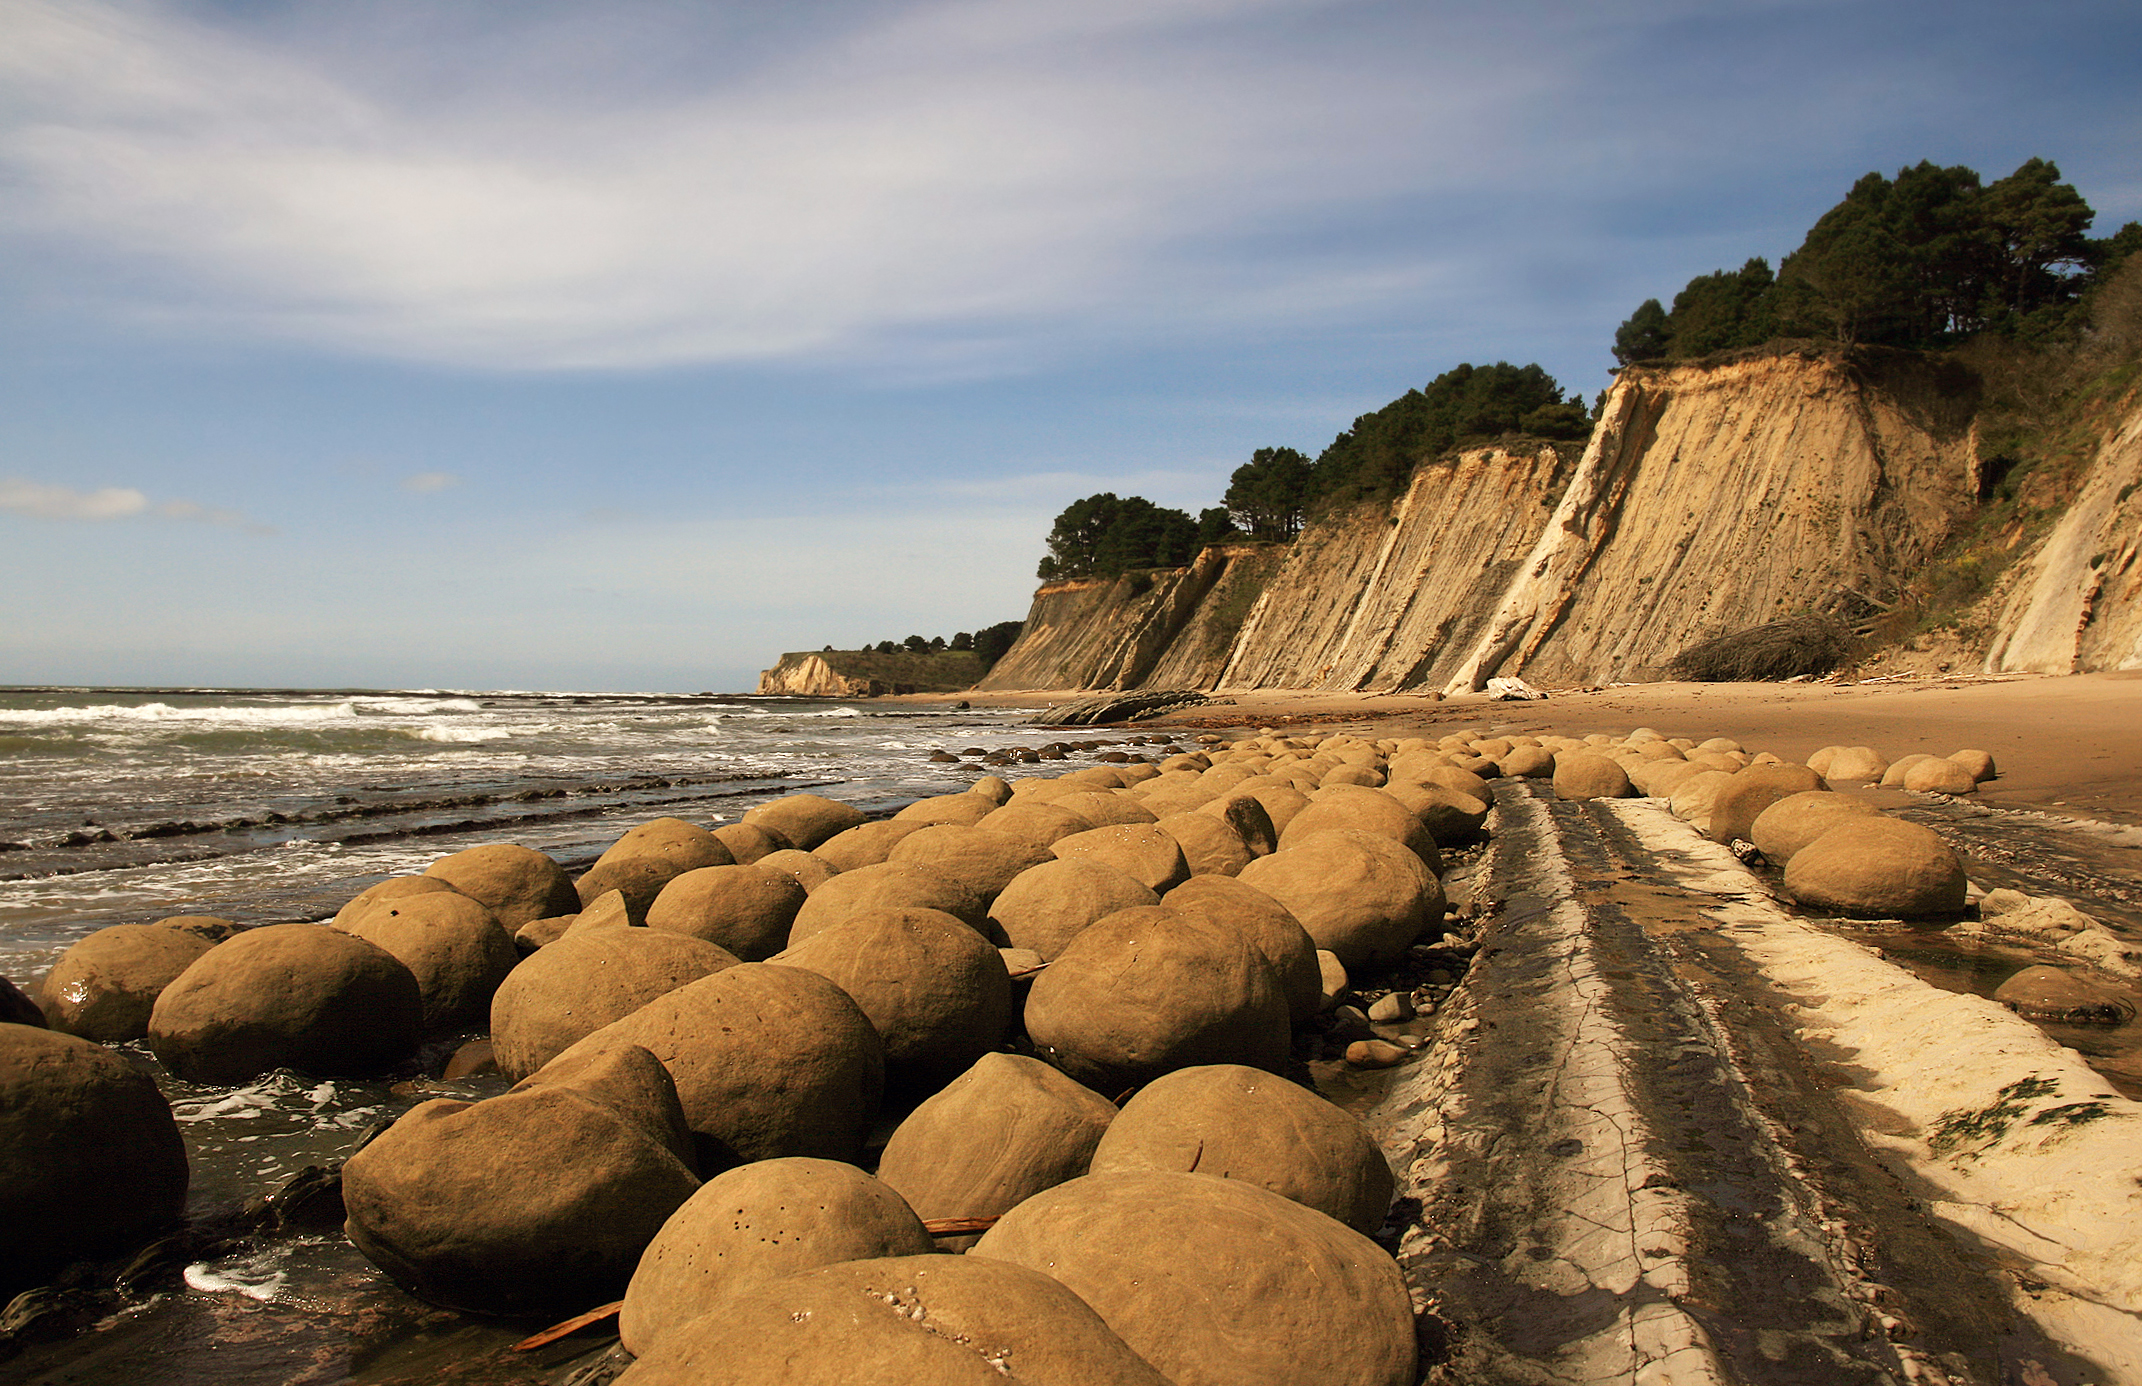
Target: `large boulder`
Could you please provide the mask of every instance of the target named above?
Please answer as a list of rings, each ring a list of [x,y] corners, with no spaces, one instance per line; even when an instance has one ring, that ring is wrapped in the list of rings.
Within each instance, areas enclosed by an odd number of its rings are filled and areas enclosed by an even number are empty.
[[[0,1024],[15,1024],[38,1028],[49,1028],[45,1014],[38,1003],[6,977],[0,975]]]
[[[713,943],[742,960],[759,962],[784,947],[795,916],[808,894],[796,877],[766,866],[763,860],[755,864],[702,867],[671,878],[648,908],[645,919],[648,928],[684,934]]]
[[[1016,838],[1031,845],[1046,849],[1065,837],[1090,830],[1095,824],[1058,804],[1029,799],[1012,801],[988,817],[986,826],[992,831]]]
[[[582,907],[611,890],[622,890],[635,914],[642,915],[672,877],[706,866],[733,864],[737,857],[708,830],[672,816],[641,823],[624,833],[574,884]]]
[[[485,1314],[561,1315],[619,1297],[644,1248],[674,1211],[698,1188],[677,1095],[664,1068],[644,1049],[619,1045],[578,1064],[560,1065],[501,1096],[473,1104],[440,1098],[417,1105],[347,1160],[341,1177],[348,1238],[364,1256],[409,1292],[432,1303]]]
[[[1093,790],[1062,795],[1053,800],[1054,806],[1076,814],[1096,827],[1154,823],[1158,816],[1136,797],[1116,791]]]
[[[990,917],[1012,947],[1031,950],[1046,960],[1055,958],[1077,933],[1099,919],[1124,909],[1160,903],[1158,893],[1118,868],[1090,857],[1051,860],[1022,872],[992,903]]]
[[[512,937],[485,905],[459,892],[438,892],[376,902],[343,925],[347,931],[387,951],[403,963],[416,978],[423,1003],[423,1022],[427,1033],[481,1025],[488,1014],[493,994],[521,959]]]
[[[1827,781],[1879,782],[1887,771],[1888,763],[1874,748],[1863,746],[1828,748],[1831,752],[1824,764],[1818,765],[1814,756],[1809,758],[1808,767]]]
[[[1627,772],[1619,763],[1605,755],[1587,751],[1562,752],[1555,756],[1552,782],[1557,798],[1565,800],[1631,797],[1635,791]]]
[[[1160,894],[1188,877],[1190,873],[1182,850],[1174,838],[1153,824],[1119,824],[1092,829],[1057,840],[1050,849],[1058,859],[1085,858],[1113,866]]]
[[[1967,883],[1962,863],[1937,833],[1920,825],[1887,816],[1839,822],[1795,853],[1785,867],[1784,887],[1800,904],[1854,918],[1923,918],[1955,915],[1964,907]]]
[[[1171,889],[1160,901],[1169,908],[1203,919],[1241,938],[1267,960],[1286,1000],[1291,1021],[1299,1026],[1320,1011],[1321,987],[1316,942],[1280,901],[1234,877],[1198,875]]]
[[[618,1328],[626,1350],[643,1357],[666,1332],[699,1315],[722,1293],[837,1262],[932,1254],[936,1249],[921,1221],[895,1190],[850,1164],[810,1158],[782,1158],[749,1163],[712,1177],[669,1217],[641,1255],[624,1297]]]
[[[362,890],[342,906],[330,922],[336,927],[343,927],[378,903],[428,893],[459,893],[449,881],[428,875],[390,877]],[[569,896],[568,910],[578,910],[577,896]]]
[[[647,928],[616,928],[563,937],[521,962],[500,986],[491,1003],[491,1030],[496,1060],[504,1075],[517,1080],[529,1076],[580,1040],[683,985],[736,965],[739,959],[718,946],[685,934]]]
[[[1264,805],[1249,793],[1233,792],[1204,801],[1192,811],[1218,819],[1229,827],[1255,857],[1265,855],[1277,848],[1278,831]]]
[[[52,1030],[20,1024],[0,1024],[0,1230],[0,1303],[73,1261],[108,1254],[178,1219],[189,1180],[186,1153],[170,1108],[147,1073],[94,1042]]]
[[[850,1261],[723,1291],[708,1302],[705,1312],[664,1334],[654,1347],[617,1379],[619,1386],[833,1386],[979,1386],[1008,1381],[1031,1386],[1171,1386],[1163,1376],[1122,1342],[1082,1300],[1047,1274],[1003,1262],[950,1255]]]
[[[1122,910],[1082,930],[1034,981],[1025,1008],[1026,1027],[1038,1055],[1094,1090],[1112,1095],[1178,1068],[1207,1063],[1240,1063],[1276,1071],[1287,1059],[1290,1034],[1287,1000],[1264,957],[1240,937],[1201,918],[1162,905]]]
[[[1351,829],[1312,834],[1250,864],[1235,878],[1282,903],[1315,941],[1317,947],[1334,953],[1353,972],[1392,962],[1423,934],[1440,923],[1446,903],[1439,880],[1418,856],[1386,835]]]
[[[581,901],[567,872],[546,854],[515,844],[497,843],[477,846],[440,858],[425,869],[424,877],[439,880],[489,908],[509,933],[536,919],[577,912]]]
[[[768,871],[778,871],[794,880],[808,893],[838,873],[838,869],[831,863],[816,854],[798,849],[790,848],[768,854],[752,864]]]
[[[1397,1264],[1377,1244],[1326,1215],[1245,1181],[1192,1173],[1127,1172],[1089,1175],[1042,1192],[1005,1215],[968,1254],[1046,1271],[1091,1305],[1121,1338],[1178,1386],[1413,1386],[1416,1369],[1414,1316],[1406,1284]]]
[[[1712,804],[1706,832],[1716,842],[1726,843],[1749,839],[1755,819],[1774,803],[1791,795],[1828,788],[1826,782],[1808,766],[1784,763],[1750,765],[1734,774],[1720,789]]]
[[[874,1027],[846,992],[824,976],[802,969],[766,963],[740,963],[669,992],[567,1048],[551,1065],[565,1065],[626,1044],[647,1048],[671,1074],[698,1153],[698,1168],[707,1173],[754,1160],[803,1155],[853,1161],[883,1094],[885,1048]]]
[[[419,984],[409,968],[385,950],[354,935],[320,924],[294,923],[263,927],[237,934],[203,954],[165,988],[152,1009],[147,1038],[152,1051],[176,1076],[195,1083],[238,1084],[280,1066],[320,1075],[379,1073],[412,1055],[422,1032],[423,1002]]]
[[[913,823],[919,827],[938,826],[972,826],[992,815],[998,806],[995,799],[964,792],[924,798],[907,805],[894,814],[894,821]]]
[[[1012,835],[999,833],[985,825],[980,827],[945,824],[929,826],[900,840],[887,860],[916,866],[955,878],[986,900],[993,900],[1015,877],[1028,868],[1054,859],[1049,849]]]
[[[1972,769],[1950,758],[1929,757],[1910,766],[1903,778],[1903,787],[1907,790],[1955,795],[1974,792],[1978,781]]]
[[[783,850],[800,850],[785,836],[768,823],[739,822],[720,826],[712,830],[712,836],[728,852],[733,863],[745,865],[754,864]]]
[[[811,852],[838,834],[863,824],[866,815],[857,807],[808,793],[789,795],[758,806],[746,812],[741,821],[746,824],[765,827],[777,832],[796,848]]]
[[[1810,790],[1782,797],[1763,810],[1752,823],[1748,840],[1753,843],[1770,863],[1783,867],[1798,851],[1833,826],[1847,819],[1880,817],[1882,811],[1871,802],[1856,795],[1827,790]]]
[[[1035,1193],[1086,1173],[1091,1154],[1117,1110],[1111,1103],[1050,1065],[1021,1055],[992,1052],[919,1106],[895,1129],[882,1154],[877,1173],[924,1219],[978,1219],[999,1216]],[[972,1244],[978,1233],[940,1239],[943,1249],[959,1252]]]
[[[1401,782],[1383,790],[1403,805],[1419,819],[1439,847],[1461,844],[1475,837],[1483,825],[1491,807],[1490,803],[1437,784],[1418,785]]]
[[[812,850],[813,854],[833,866],[836,872],[846,872],[887,861],[893,846],[906,836],[929,825],[920,822],[887,820],[864,823],[838,834]]]
[[[1441,872],[1441,860],[1435,838],[1425,823],[1399,799],[1380,789],[1348,784],[1339,784],[1319,789],[1311,804],[1293,817],[1278,837],[1278,849],[1283,850],[1317,833],[1331,831],[1362,831],[1381,835],[1411,851],[1432,872]]]
[[[1317,1210],[1371,1236],[1384,1225],[1396,1182],[1378,1143],[1359,1120],[1295,1082],[1237,1064],[1185,1068],[1157,1079],[1132,1098],[1111,1123],[1091,1158],[1090,1169],[1095,1174],[1141,1171],[1193,1172],[1249,1182]]]
[[[101,929],[72,945],[56,962],[41,986],[45,1022],[55,1029],[103,1044],[117,1044],[144,1037],[155,1001],[167,985],[215,944],[198,932],[159,923],[144,925],[116,925]]]
[[[1171,814],[1154,824],[1177,842],[1192,877],[1203,875],[1230,877],[1258,856],[1229,823],[1217,817],[1193,810]]]
[[[983,893],[967,880],[929,869],[925,864],[890,861],[842,872],[811,892],[792,922],[788,942],[791,947],[817,932],[862,912],[906,908],[941,910],[979,929],[985,926],[989,907]]]
[[[1670,811],[1700,831],[1706,831],[1710,825],[1717,800],[1735,778],[1735,772],[1713,768],[1693,770],[1667,791]]]
[[[998,949],[957,918],[935,910],[898,908],[857,912],[795,944],[776,959],[785,966],[809,970],[833,981],[855,1001],[883,1040],[888,1081],[908,1090],[933,1090],[966,1070],[976,1059],[1005,1040],[1012,1020],[1011,981]]]

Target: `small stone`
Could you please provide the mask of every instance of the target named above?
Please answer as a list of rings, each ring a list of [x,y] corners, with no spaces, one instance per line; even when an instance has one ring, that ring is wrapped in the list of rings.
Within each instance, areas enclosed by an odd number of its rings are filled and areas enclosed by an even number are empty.
[[[1385,1069],[1395,1065],[1407,1058],[1409,1051],[1394,1044],[1380,1040],[1361,1040],[1348,1044],[1345,1053],[1345,1060],[1351,1067]]]
[[[1330,1011],[1348,991],[1350,980],[1344,967],[1335,954],[1326,950],[1317,950],[1316,956],[1320,971],[1320,1011]]]
[[[1368,1009],[1367,1016],[1371,1022],[1382,1024],[1398,1023],[1413,1018],[1415,1011],[1411,997],[1403,992],[1393,992],[1375,1001]]]
[[[1358,1006],[1344,1005],[1333,1010],[1333,1023],[1328,1033],[1329,1039],[1335,1042],[1372,1038],[1374,1034],[1367,1013]]]
[[[1453,984],[1455,979],[1449,971],[1441,968],[1431,969],[1426,974],[1424,980],[1432,985],[1445,986]]]

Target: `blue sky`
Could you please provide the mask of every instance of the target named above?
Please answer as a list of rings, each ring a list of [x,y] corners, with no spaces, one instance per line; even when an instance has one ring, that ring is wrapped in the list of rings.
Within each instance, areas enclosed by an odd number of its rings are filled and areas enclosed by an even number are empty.
[[[1049,520],[1073,498],[1108,488],[1196,511],[1257,446],[1320,448],[1355,417],[1461,361],[1536,361],[1587,398],[1606,383],[1612,330],[1638,302],[1757,253],[1777,260],[1860,173],[1932,159],[2000,176],[2034,154],[2055,159],[2111,229],[2142,212],[2142,8],[2125,2],[2012,4],[1666,0],[1478,4],[1236,0],[445,4],[374,0],[0,0],[0,681],[740,690],[783,650],[953,632],[1024,614]]]

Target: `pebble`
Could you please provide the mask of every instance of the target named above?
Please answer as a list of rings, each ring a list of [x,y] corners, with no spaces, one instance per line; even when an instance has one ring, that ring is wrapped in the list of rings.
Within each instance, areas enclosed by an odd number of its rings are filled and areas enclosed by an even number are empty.
[[[1368,1021],[1381,1024],[1397,1023],[1413,1018],[1415,1011],[1411,996],[1403,992],[1393,992],[1375,1001],[1367,1010]]]
[[[1357,1006],[1348,1005],[1337,1007],[1333,1012],[1333,1024],[1327,1033],[1330,1040],[1335,1042],[1372,1039],[1374,1035],[1368,1014]]]
[[[1381,1040],[1360,1040],[1349,1044],[1345,1052],[1345,1061],[1351,1066],[1359,1068],[1387,1068],[1395,1065],[1407,1057],[1409,1051],[1398,1046]]]

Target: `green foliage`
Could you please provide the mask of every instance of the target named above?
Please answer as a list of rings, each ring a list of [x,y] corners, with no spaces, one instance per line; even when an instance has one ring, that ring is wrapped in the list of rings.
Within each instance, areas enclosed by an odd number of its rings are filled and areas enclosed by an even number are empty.
[[[1664,357],[1670,348],[1671,331],[1666,312],[1657,298],[1645,299],[1617,331],[1613,351],[1616,361],[1623,365]]]
[[[1256,449],[1250,461],[1234,471],[1222,502],[1233,523],[1258,539],[1291,540],[1299,531],[1310,494],[1311,462],[1297,449],[1285,447]]]
[[[1196,542],[1201,546],[1224,542],[1229,539],[1241,537],[1241,533],[1227,507],[1207,507],[1198,514]]]
[[[1183,511],[1160,507],[1140,496],[1119,498],[1112,493],[1100,493],[1072,503],[1057,518],[1047,541],[1051,553],[1041,561],[1037,573],[1044,581],[1117,576],[1133,568],[1188,564],[1198,544],[1198,525]]]
[[[1676,296],[1670,318],[1670,343],[1667,354],[1677,358],[1691,358],[1722,350],[1758,345],[1776,335],[1776,301],[1771,292],[1776,280],[1766,259],[1753,257],[1737,272],[1719,271],[1693,280]]]
[[[1000,660],[1018,638],[1023,629],[1023,621],[1014,620],[997,623],[974,632],[973,647],[985,667],[992,666]]]
[[[1417,464],[1462,445],[1522,431],[1524,421],[1547,407],[1564,404],[1561,388],[1539,365],[1515,366],[1502,361],[1488,366],[1460,365],[1372,414],[1361,416],[1319,456],[1310,473],[1311,502],[1385,498],[1402,491]],[[1572,416],[1538,415],[1542,420],[1573,431],[1551,436],[1583,437],[1589,428],[1580,403]]]
[[[974,650],[974,635],[970,632],[961,631],[956,633],[950,642],[949,649],[955,652],[965,652]]]

